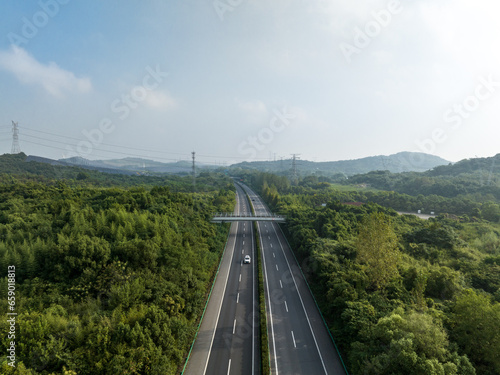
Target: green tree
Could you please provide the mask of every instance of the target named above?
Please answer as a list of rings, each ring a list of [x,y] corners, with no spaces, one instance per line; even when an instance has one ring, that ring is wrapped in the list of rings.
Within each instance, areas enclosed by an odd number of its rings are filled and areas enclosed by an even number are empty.
[[[500,220],[500,207],[498,204],[491,202],[487,202],[482,205],[481,210],[483,218],[490,221],[497,222]]]
[[[400,254],[397,243],[397,237],[394,231],[389,217],[381,213],[372,213],[364,218],[362,222],[359,234],[355,242],[355,246],[358,258],[362,263],[366,264],[366,271],[371,281],[371,286],[375,289],[380,289],[385,287],[392,280],[399,275],[397,267],[400,260]]]
[[[470,358],[481,370],[481,374],[496,374],[500,373],[500,304],[498,303],[492,303],[490,298],[483,294],[479,294],[470,289],[463,292],[457,299],[452,309],[451,326],[452,324],[452,335]]]
[[[369,344],[364,344],[357,342],[352,345],[355,349],[353,356],[357,361],[356,373],[386,375],[401,374],[424,375],[456,375],[475,374],[474,369],[466,357],[449,352],[448,337],[440,321],[433,318],[429,315],[413,311],[406,313],[400,308],[388,316],[381,318],[372,329],[363,332]]]

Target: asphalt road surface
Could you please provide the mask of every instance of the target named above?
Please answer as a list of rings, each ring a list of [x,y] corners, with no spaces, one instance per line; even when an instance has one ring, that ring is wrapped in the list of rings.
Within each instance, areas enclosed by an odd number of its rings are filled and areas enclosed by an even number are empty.
[[[269,345],[271,356],[271,373],[278,375],[309,374],[313,375],[328,374],[346,374],[344,367],[302,274],[278,224],[271,222],[258,222],[259,234],[262,246],[264,279],[268,320]],[[257,195],[247,187],[243,185],[251,199],[256,215],[263,215],[270,214],[269,210]]]
[[[252,222],[233,222],[231,227],[226,249],[212,293],[201,326],[186,369],[185,374],[192,375],[260,374],[260,358],[258,328],[258,306],[257,271],[255,259],[255,248]],[[241,188],[237,185],[237,206],[234,213],[251,214],[250,206],[246,195]],[[250,255],[251,260],[250,264],[243,264],[244,255]]]

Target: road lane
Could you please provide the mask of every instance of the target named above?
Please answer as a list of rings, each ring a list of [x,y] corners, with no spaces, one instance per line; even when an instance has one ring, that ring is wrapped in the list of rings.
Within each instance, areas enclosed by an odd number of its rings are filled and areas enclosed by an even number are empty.
[[[248,222],[236,222],[231,225],[230,235],[223,261],[225,269],[220,271],[214,287],[217,291],[216,297],[212,294],[197,338],[193,348],[192,355],[186,368],[185,374],[189,375],[252,374],[260,374],[260,362],[258,332],[257,281],[257,275],[252,225]],[[235,213],[245,214],[250,212],[249,203],[241,188],[237,187],[237,206]],[[251,255],[251,264],[243,264],[244,255]]]
[[[266,305],[270,326],[268,327],[271,353],[271,368],[273,374],[345,374],[344,368],[307,285],[292,253],[288,246],[281,230],[277,224],[272,222],[258,222],[258,228],[262,249],[266,296]],[[256,215],[268,215],[271,213],[260,198],[248,188],[243,187],[250,196]]]

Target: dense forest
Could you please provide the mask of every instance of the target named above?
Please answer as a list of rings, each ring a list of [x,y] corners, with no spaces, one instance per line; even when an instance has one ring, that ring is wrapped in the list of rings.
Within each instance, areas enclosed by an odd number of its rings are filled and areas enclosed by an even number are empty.
[[[43,183],[47,185],[53,185],[62,180],[69,186],[114,187],[121,187],[168,186],[171,191],[180,192],[192,192],[192,185],[189,177],[169,174],[158,174],[153,176],[137,174],[133,175],[121,173],[107,173],[71,166],[60,166],[32,161],[23,153],[18,154],[5,154],[0,156],[0,182],[25,181],[34,181]],[[196,191],[201,192],[227,188],[228,180],[219,173],[201,172],[196,179]]]
[[[228,226],[208,223],[213,211],[231,211],[235,205],[233,181],[223,174],[203,173],[198,177],[195,193],[190,178],[175,176],[127,176],[25,161],[25,154],[0,156],[0,263],[4,272],[0,281],[0,309],[9,311],[7,267],[15,265],[16,368],[9,367],[7,334],[0,341],[0,373],[5,374],[57,375],[106,374],[178,374],[195,333],[203,306],[226,240]],[[309,175],[291,183],[287,177],[239,169],[239,176],[261,194],[272,210],[288,217],[283,227],[351,374],[491,375],[500,373],[500,211],[499,176],[494,159],[467,161],[421,173],[374,172],[338,180]],[[408,215],[399,215],[395,210],[410,211],[435,210],[439,215],[427,221]],[[5,318],[0,323],[1,332],[9,332],[10,323]]]
[[[392,192],[374,191],[369,194],[358,191],[337,190],[335,186],[308,176],[292,186],[287,178],[269,174],[249,172],[240,176],[262,195],[273,211],[287,216],[287,223],[283,228],[298,259],[351,374],[378,374],[453,375],[478,374],[491,375],[500,373],[500,243],[500,227],[497,217],[486,215],[485,204],[477,200],[471,200],[476,215],[440,215],[427,221],[411,215],[398,215],[390,206],[410,204],[413,199],[431,199],[424,196],[419,198]],[[457,197],[436,196],[458,214],[469,208]],[[398,204],[390,199],[400,199]]]
[[[466,159],[454,164],[436,166],[425,172],[413,172],[393,173],[388,170],[373,170],[367,173],[346,176],[345,172],[337,175],[326,175],[319,170],[309,169],[294,186],[294,193],[301,194],[302,189],[315,188],[318,204],[324,195],[343,202],[373,202],[400,211],[445,213],[461,216],[465,219],[478,218],[493,221],[500,221],[500,154],[493,157],[486,158]],[[246,176],[257,172],[247,169],[237,168],[232,171],[236,175]],[[293,181],[290,170],[276,174]],[[283,177],[282,181],[288,181]]]
[[[3,155],[0,159],[0,259],[2,274],[0,281],[0,311],[9,312],[7,266],[15,266],[16,368],[9,366],[7,356],[10,341],[5,333],[0,341],[0,374],[64,374],[68,375],[129,374],[178,374],[193,339],[201,312],[227,237],[228,226],[209,224],[211,214],[216,211],[231,211],[235,205],[233,181],[222,175],[201,175],[197,193],[192,193],[192,178],[109,175],[73,168],[54,167],[37,163],[24,163],[24,155]],[[1,319],[0,331],[9,332],[8,319]]]
[[[467,159],[454,164],[436,167],[424,173],[391,173],[387,171],[373,171],[366,174],[362,174],[337,181],[345,186],[365,185],[379,190],[390,191],[403,195],[410,205],[417,199],[427,208],[442,212],[451,212],[477,216],[482,210],[488,220],[496,221],[500,220],[500,154],[493,157],[485,158]],[[415,197],[412,202],[410,197]]]

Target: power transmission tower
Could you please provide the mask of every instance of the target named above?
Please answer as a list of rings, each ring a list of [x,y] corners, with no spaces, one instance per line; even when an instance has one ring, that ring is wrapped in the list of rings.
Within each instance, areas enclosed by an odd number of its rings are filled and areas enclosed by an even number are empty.
[[[297,168],[297,164],[296,161],[300,155],[301,154],[292,154],[292,180],[294,184],[296,184],[298,180]]]
[[[195,158],[195,153],[193,150],[192,155],[192,169],[193,187],[193,192],[195,189],[196,179],[196,175]]]
[[[19,144],[18,133],[19,132],[18,127],[18,123],[12,121],[12,125],[13,139],[12,145],[11,154],[17,154],[21,152]]]

